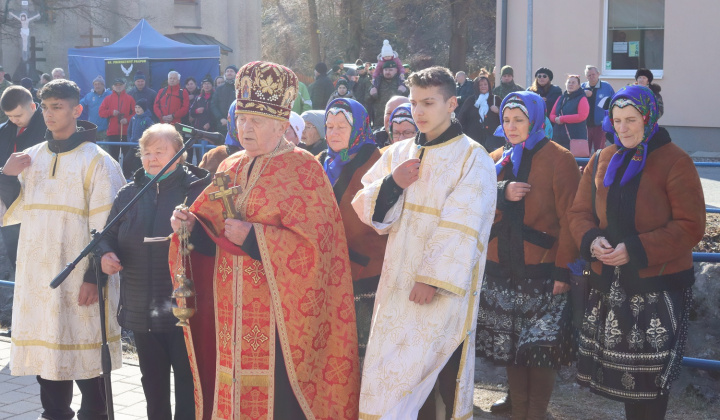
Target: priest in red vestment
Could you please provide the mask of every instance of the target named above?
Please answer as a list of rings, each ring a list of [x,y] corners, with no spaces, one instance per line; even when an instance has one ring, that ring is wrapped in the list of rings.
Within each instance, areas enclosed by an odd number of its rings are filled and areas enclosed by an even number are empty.
[[[340,214],[331,186],[322,168],[311,155],[283,139],[291,109],[298,90],[298,79],[292,71],[275,63],[253,62],[244,66],[236,76],[238,136],[244,150],[223,161],[213,182],[186,211],[176,211],[171,222],[176,233],[183,222],[192,232],[190,240],[194,247],[186,272],[193,280],[197,299],[196,312],[184,330],[195,383],[196,415],[197,419],[357,419],[359,394],[358,350],[352,281],[346,239]],[[173,235],[170,264],[174,274],[180,267],[177,235]],[[179,306],[196,304],[190,298]]]

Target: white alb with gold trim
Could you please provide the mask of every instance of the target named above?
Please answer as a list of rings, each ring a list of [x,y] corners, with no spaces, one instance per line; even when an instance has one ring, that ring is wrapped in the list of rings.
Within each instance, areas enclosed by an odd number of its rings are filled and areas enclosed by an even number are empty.
[[[485,264],[487,244],[496,204],[496,173],[494,164],[483,147],[466,136],[462,135],[441,144],[420,148],[410,139],[392,145],[362,179],[364,187],[356,196],[352,203],[361,220],[389,238],[376,298],[371,331],[363,369],[360,402],[360,419],[416,419],[419,410],[432,390],[440,371],[458,347],[462,345],[462,356],[458,378],[453,419],[472,418],[473,397],[475,321],[478,308],[478,296]],[[383,179],[397,166],[408,159],[418,157],[423,149],[419,180],[405,190],[398,201],[390,210],[382,223],[372,221],[375,205]],[[416,281],[436,286],[439,290],[430,304],[420,305],[409,301],[409,295]]]
[[[18,176],[22,187],[20,195],[4,216],[4,225],[21,223],[15,283],[12,319],[11,375],[38,375],[49,380],[73,380],[97,377],[101,371],[101,343],[99,309],[97,304],[82,307],[78,305],[78,294],[90,261],[86,257],[57,289],[50,289],[49,284],[80,252],[91,240],[90,229],[102,230],[117,192],[125,183],[119,164],[98,146],[87,142],[66,153],[55,154],[50,151],[46,141],[24,151],[31,156],[31,165]],[[106,302],[108,334],[113,369],[121,367],[120,329],[116,319],[119,290],[119,276],[111,276],[106,289],[108,298]]]

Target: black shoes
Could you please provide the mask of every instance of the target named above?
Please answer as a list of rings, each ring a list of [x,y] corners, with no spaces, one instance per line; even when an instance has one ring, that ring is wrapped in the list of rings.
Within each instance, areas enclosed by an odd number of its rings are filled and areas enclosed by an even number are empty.
[[[489,408],[492,413],[499,413],[509,411],[511,410],[511,400],[510,395],[508,392],[505,396],[498,400]]]

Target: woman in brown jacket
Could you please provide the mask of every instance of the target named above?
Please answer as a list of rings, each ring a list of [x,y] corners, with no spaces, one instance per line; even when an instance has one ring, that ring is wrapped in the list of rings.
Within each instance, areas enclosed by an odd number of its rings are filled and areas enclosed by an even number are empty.
[[[588,164],[569,215],[571,231],[583,257],[592,262],[590,277],[591,289],[580,335],[578,363],[578,382],[604,397],[624,402],[627,419],[664,419],[670,385],[678,375],[686,339],[688,316],[692,300],[691,286],[694,282],[692,249],[703,236],[705,223],[705,205],[700,180],[691,158],[671,141],[667,131],[657,126],[658,112],[655,97],[647,87],[627,86],[613,96],[603,128],[614,135],[615,144],[605,149]]]
[[[381,156],[371,131],[367,112],[361,104],[353,99],[337,98],[329,103],[326,112],[326,136],[328,149],[320,154],[318,158],[331,182],[342,217],[348,244],[354,290],[359,349],[361,364],[364,357],[369,335],[375,297],[381,272],[387,239],[385,235],[380,235],[369,226],[361,222],[351,203],[356,193],[363,188],[361,181],[363,176]]]
[[[580,177],[578,167],[569,151],[546,138],[544,130],[545,106],[543,99],[534,92],[522,91],[509,94],[501,104],[501,124],[495,136],[504,136],[508,143],[490,155],[496,163],[498,182],[497,210],[489,241],[485,277],[481,292],[476,343],[476,355],[506,366],[512,404],[512,419],[544,419],[558,368],[573,361],[573,351],[570,306],[568,302],[569,280],[568,264],[576,258],[577,250],[570,234],[566,214],[572,203]]]

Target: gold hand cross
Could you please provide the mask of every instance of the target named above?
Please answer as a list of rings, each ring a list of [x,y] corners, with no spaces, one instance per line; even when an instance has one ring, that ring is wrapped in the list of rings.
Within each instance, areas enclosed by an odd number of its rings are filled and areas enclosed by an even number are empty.
[[[222,200],[224,209],[223,212],[223,217],[226,218],[238,219],[238,215],[235,208],[234,198],[241,193],[242,189],[238,186],[228,188],[230,181],[230,177],[224,173],[217,173],[214,177],[212,184],[218,186],[218,191],[209,194],[210,201]]]

